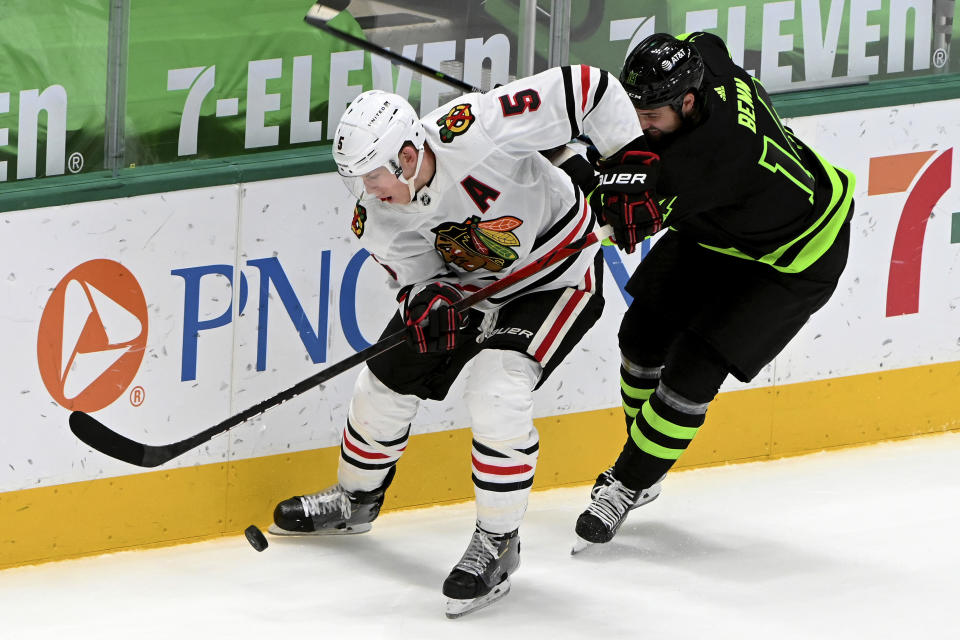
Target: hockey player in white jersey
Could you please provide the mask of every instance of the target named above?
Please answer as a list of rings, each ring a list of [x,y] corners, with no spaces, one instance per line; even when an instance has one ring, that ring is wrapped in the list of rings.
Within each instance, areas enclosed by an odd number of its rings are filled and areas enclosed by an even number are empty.
[[[597,320],[602,310],[602,253],[586,249],[532,276],[461,314],[450,306],[464,296],[556,249],[586,236],[597,225],[585,197],[569,177],[539,153],[586,133],[603,155],[624,158],[642,133],[636,120],[621,117],[631,104],[616,78],[594,67],[557,67],[484,93],[465,94],[420,119],[404,98],[381,91],[365,91],[350,104],[336,130],[333,151],[339,173],[358,200],[350,227],[359,241],[386,270],[401,307],[384,330],[384,336],[406,327],[409,342],[368,361],[358,375],[343,434],[337,484],[319,493],[291,498],[276,505],[273,534],[333,534],[366,532],[378,515],[422,398],[441,400],[468,360],[474,362],[463,399],[471,416],[473,480],[477,507],[477,523],[466,551],[443,584],[448,617],[457,617],[502,597],[510,588],[509,576],[520,564],[518,528],[525,511],[537,461],[539,441],[532,414],[532,394]],[[643,188],[609,187],[609,197],[630,213],[643,210],[650,196]],[[642,184],[649,169],[637,166],[631,175]]]

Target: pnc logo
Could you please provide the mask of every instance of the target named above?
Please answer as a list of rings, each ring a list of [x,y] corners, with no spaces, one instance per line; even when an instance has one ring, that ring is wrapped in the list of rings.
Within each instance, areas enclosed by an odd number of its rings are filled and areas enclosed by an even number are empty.
[[[953,147],[939,153],[933,150],[870,158],[869,169],[868,196],[908,192],[898,223],[890,260],[886,306],[886,316],[890,317],[918,313],[922,260],[925,231],[933,209],[951,186]]]
[[[147,304],[139,284],[131,272],[114,260],[96,259],[81,264],[68,273],[56,286],[47,302],[40,321],[37,345],[38,365],[43,382],[54,400],[67,409],[91,412],[104,408],[122,396],[135,377],[143,358],[148,332]]]

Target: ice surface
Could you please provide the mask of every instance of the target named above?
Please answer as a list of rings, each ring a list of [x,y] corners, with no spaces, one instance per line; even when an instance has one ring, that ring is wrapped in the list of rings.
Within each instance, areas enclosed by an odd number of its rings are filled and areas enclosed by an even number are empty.
[[[17,640],[80,639],[406,638],[499,639],[633,638],[848,639],[960,638],[960,433],[946,434],[776,461],[679,472],[668,476],[660,499],[633,512],[613,542],[570,556],[575,518],[586,504],[588,486],[534,492],[521,533],[523,559],[508,597],[456,621],[445,619],[440,585],[468,543],[473,527],[472,503],[384,514],[366,535],[304,539],[271,537],[268,550],[257,554],[241,534],[209,542],[103,556],[0,571],[0,638]]]

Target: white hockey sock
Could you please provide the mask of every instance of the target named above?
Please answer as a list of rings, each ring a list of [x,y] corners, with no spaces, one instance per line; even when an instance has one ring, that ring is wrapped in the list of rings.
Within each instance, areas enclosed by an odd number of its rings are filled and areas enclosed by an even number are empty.
[[[341,445],[341,453],[338,466],[338,480],[343,487],[352,491],[369,491],[380,487],[389,471],[393,468],[405,449],[409,438],[409,427],[401,437],[391,441],[377,441],[359,427],[348,422],[343,434]]]
[[[380,487],[389,470],[394,466],[406,447],[409,436],[409,428],[419,406],[419,399],[414,396],[398,394],[382,383],[368,368],[364,367],[357,378],[341,443],[341,453],[338,468],[338,480],[345,489],[368,491]]]
[[[492,533],[507,533],[518,528],[525,512],[534,476],[539,448],[539,435],[533,428],[524,442],[511,445],[473,440],[472,453],[472,477],[475,488],[478,524],[485,530]]]
[[[538,362],[517,351],[491,349],[482,351],[474,360],[465,398],[471,414],[473,434],[472,459],[472,476],[475,489],[478,522],[482,528],[493,533],[506,533],[518,528],[525,511],[534,476],[539,448],[539,436],[532,422],[532,391],[542,371]]]

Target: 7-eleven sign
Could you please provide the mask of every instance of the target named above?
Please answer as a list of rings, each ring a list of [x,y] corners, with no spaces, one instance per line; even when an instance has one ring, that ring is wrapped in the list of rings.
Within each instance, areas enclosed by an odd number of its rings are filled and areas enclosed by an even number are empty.
[[[870,158],[869,169],[868,196],[907,192],[907,197],[900,216],[890,259],[886,306],[886,317],[918,313],[923,246],[926,227],[934,208],[951,185],[953,147],[941,152],[927,151]],[[960,214],[954,214],[955,224]]]

